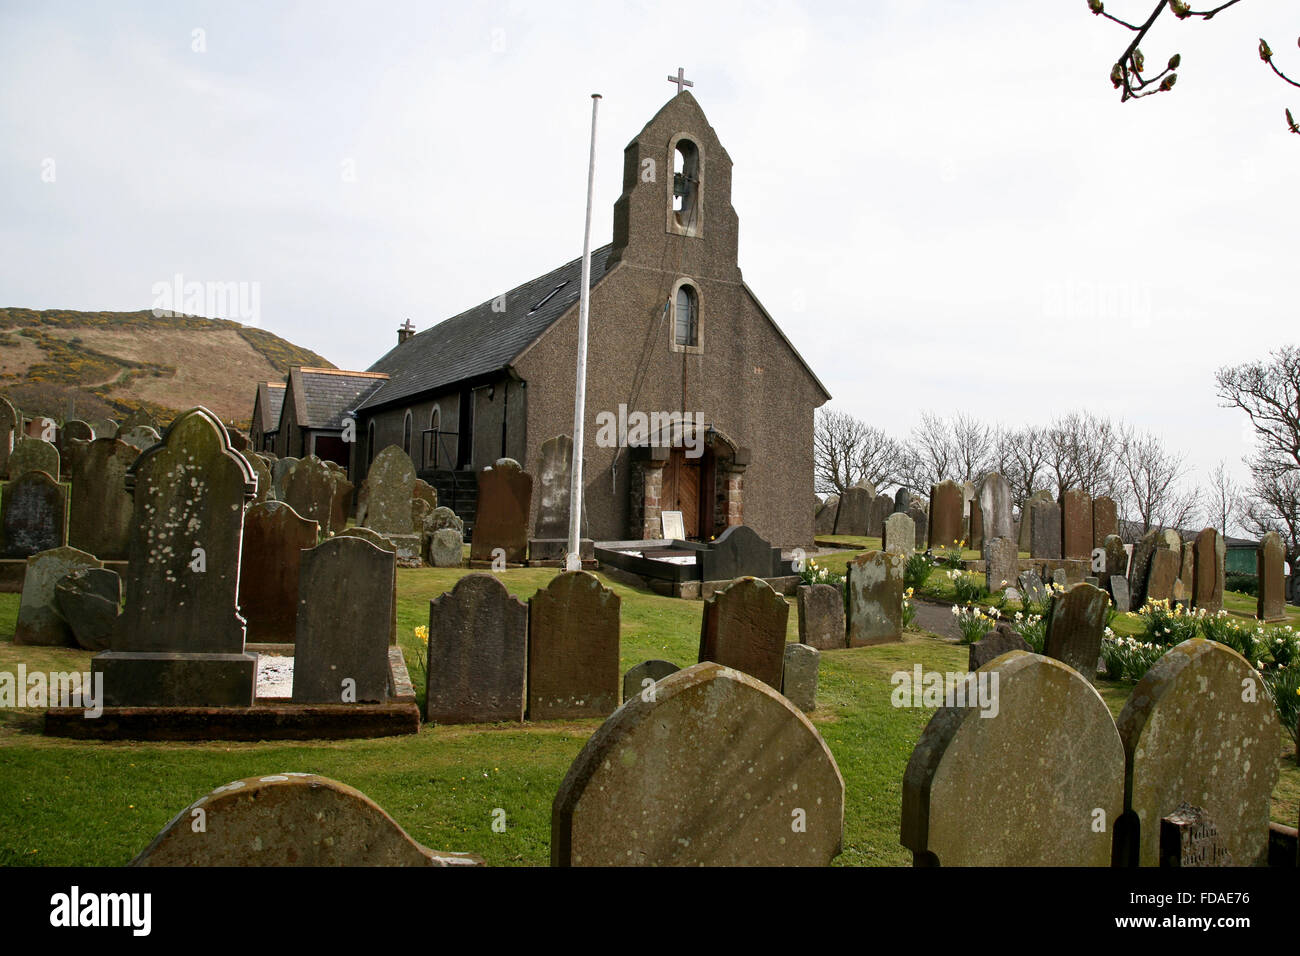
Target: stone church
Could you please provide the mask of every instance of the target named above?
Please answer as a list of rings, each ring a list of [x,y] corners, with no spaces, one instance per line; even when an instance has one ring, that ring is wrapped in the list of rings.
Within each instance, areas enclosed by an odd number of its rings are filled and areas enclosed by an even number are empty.
[[[813,543],[813,412],[831,397],[742,278],[737,256],[738,218],[731,202],[732,161],[691,92],[682,90],[657,113],[625,148],[622,193],[613,210],[613,241],[592,253],[584,478],[584,535],[598,541],[661,538],[661,511],[681,511],[688,538],[706,540],[742,522],[778,546],[791,547]],[[395,347],[352,383],[361,386],[341,408],[313,413],[331,426],[351,415],[357,424],[349,468],[358,484],[375,454],[390,444],[408,451],[418,472],[472,525],[476,472],[501,457],[515,458],[537,478],[543,442],[572,432],[581,260],[577,259],[421,332],[404,324]],[[280,420],[273,431],[278,454],[291,423]],[[281,420],[294,404],[293,380],[278,408]],[[270,390],[258,394],[263,418],[273,403]],[[618,430],[597,426],[616,419],[634,426]],[[670,417],[687,423],[667,428]]]

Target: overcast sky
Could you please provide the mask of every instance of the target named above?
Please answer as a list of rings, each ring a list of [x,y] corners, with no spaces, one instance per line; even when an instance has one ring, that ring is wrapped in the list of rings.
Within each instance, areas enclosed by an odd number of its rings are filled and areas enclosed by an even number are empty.
[[[904,437],[922,410],[969,412],[1010,426],[1085,407],[1158,432],[1203,473],[1222,457],[1237,467],[1250,446],[1242,414],[1217,407],[1213,371],[1295,341],[1300,138],[1284,132],[1283,108],[1300,109],[1300,92],[1277,81],[1255,54],[1260,35],[1300,75],[1300,11],[1284,0],[1247,0],[1209,22],[1167,20],[1143,44],[1149,64],[1183,54],[1175,91],[1122,105],[1107,76],[1131,35],[1088,12],[1085,0],[875,0],[863,3],[264,3],[0,3],[0,306],[126,311],[152,307],[161,281],[256,282],[261,325],[346,367],[365,368],[391,347],[403,318],[423,329],[580,254],[591,92],[602,92],[593,240],[609,241],[625,145],[676,89],[664,79],[680,65],[733,161],[743,275],[843,409]],[[1108,10],[1135,20],[1150,12],[1154,0],[1108,0]]]

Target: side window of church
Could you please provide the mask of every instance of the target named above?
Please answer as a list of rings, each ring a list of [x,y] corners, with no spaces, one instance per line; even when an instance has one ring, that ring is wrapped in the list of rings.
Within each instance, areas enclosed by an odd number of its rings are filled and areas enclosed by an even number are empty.
[[[677,290],[675,308],[675,341],[678,346],[694,347],[698,345],[698,297],[694,289],[688,285],[683,285]]]

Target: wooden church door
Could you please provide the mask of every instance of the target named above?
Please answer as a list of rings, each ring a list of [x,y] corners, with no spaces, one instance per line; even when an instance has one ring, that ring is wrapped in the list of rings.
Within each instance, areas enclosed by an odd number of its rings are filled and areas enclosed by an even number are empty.
[[[701,534],[700,524],[701,510],[700,504],[701,488],[701,463],[699,458],[687,458],[682,448],[672,448],[664,473],[662,510],[681,510],[686,538],[699,538]]]

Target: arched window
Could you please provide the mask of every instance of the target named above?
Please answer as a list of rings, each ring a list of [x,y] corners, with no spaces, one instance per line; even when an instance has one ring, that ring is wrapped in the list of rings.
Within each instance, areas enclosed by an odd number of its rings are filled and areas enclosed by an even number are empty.
[[[682,138],[677,141],[673,154],[673,210],[678,226],[686,230],[695,224],[698,216],[699,162],[699,150],[691,140]]]
[[[411,449],[412,433],[412,413],[408,409],[404,417],[402,447],[405,453],[409,454]]]
[[[699,304],[698,295],[694,287],[688,283],[683,282],[677,288],[674,299],[674,345],[683,348],[699,348]]]
[[[431,410],[429,428],[436,431],[440,429],[440,406],[435,404]]]

